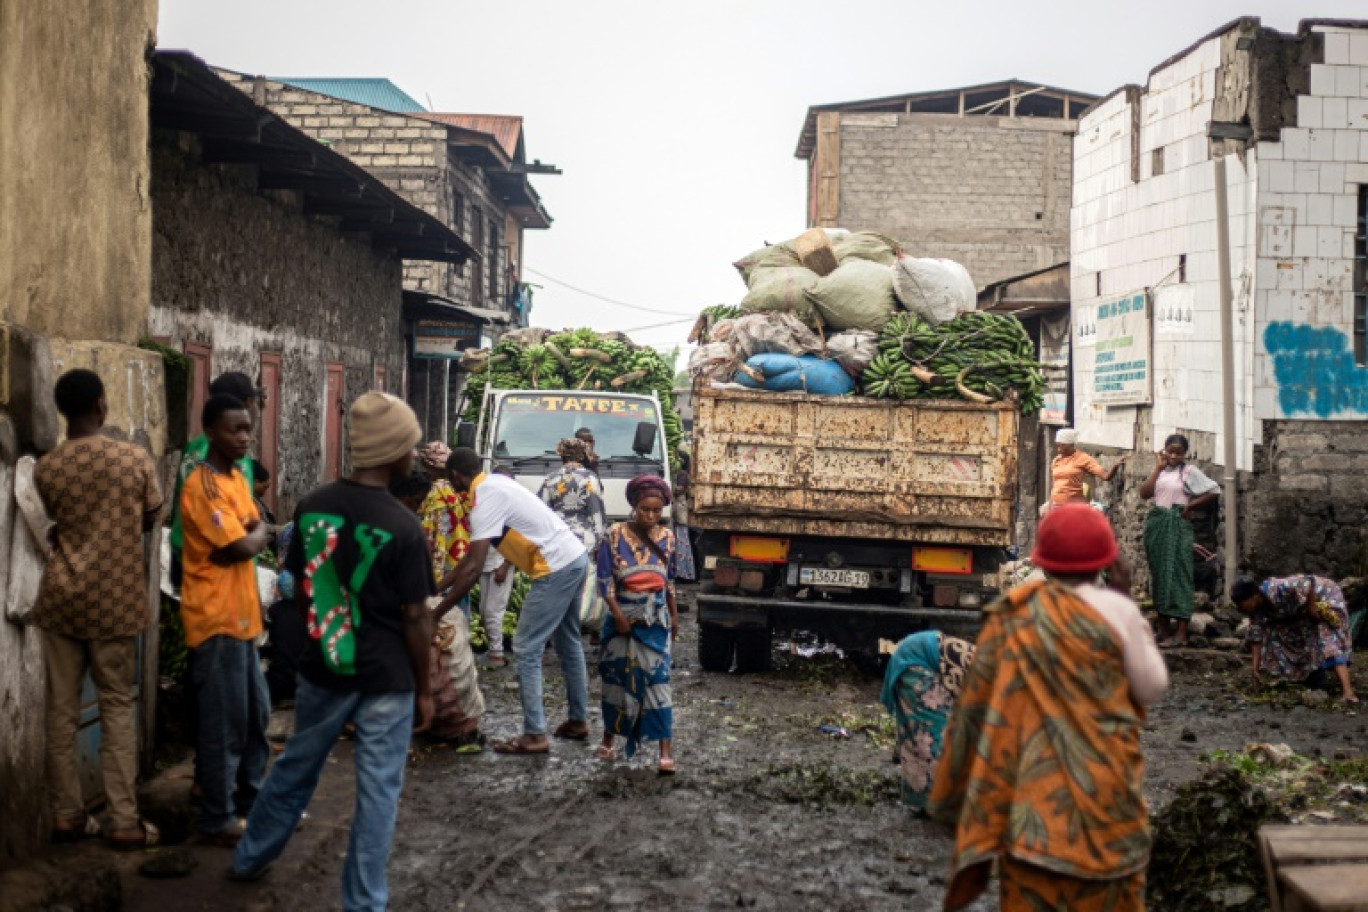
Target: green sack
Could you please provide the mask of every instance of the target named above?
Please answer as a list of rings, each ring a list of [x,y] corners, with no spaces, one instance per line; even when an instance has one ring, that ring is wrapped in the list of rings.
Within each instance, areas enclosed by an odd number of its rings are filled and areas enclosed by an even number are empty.
[[[755,270],[767,268],[800,267],[802,263],[792,245],[786,242],[761,248],[744,257],[733,264],[745,282],[750,286]]]
[[[839,264],[854,259],[865,260],[887,266],[891,266],[895,263],[899,253],[899,245],[891,239],[873,232],[855,232],[833,243],[833,248]]]
[[[858,330],[879,331],[897,311],[893,290],[893,268],[862,259],[850,259],[831,274],[821,278],[804,294],[815,307],[825,324],[838,330]]]
[[[780,313],[790,313],[806,324],[812,325],[816,318],[816,311],[804,294],[818,282],[820,277],[814,272],[801,266],[756,268],[752,273],[751,290],[739,305],[743,313],[775,312]]]

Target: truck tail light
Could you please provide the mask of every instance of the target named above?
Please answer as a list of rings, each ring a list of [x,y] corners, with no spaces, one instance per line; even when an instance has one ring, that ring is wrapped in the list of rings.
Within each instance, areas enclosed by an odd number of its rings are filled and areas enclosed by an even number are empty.
[[[787,563],[790,546],[790,539],[732,535],[730,552],[732,557],[748,561],[767,563]]]
[[[722,565],[715,568],[713,580],[716,585],[722,588],[734,588],[738,586],[740,577],[740,569],[733,565]]]
[[[913,569],[919,572],[949,575],[970,575],[973,571],[973,549],[951,548],[925,548],[919,547],[913,549]]]
[[[740,580],[739,587],[742,591],[755,592],[759,592],[763,590],[765,586],[765,572],[761,570],[743,570],[740,575]]]
[[[948,585],[935,585],[933,589],[933,603],[935,607],[948,608],[957,607],[960,599],[960,590],[958,586]]]

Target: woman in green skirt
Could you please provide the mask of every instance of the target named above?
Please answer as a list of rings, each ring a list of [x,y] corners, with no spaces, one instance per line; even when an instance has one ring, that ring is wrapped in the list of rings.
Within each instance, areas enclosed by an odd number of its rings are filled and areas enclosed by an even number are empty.
[[[1189,447],[1187,437],[1174,433],[1165,440],[1164,449],[1158,453],[1156,467],[1140,489],[1141,497],[1155,500],[1145,523],[1144,542],[1150,573],[1150,584],[1154,607],[1169,628],[1159,645],[1164,648],[1187,645],[1189,623],[1193,610],[1194,582],[1194,532],[1190,521],[1193,510],[1217,499],[1219,488],[1217,484],[1185,461]]]

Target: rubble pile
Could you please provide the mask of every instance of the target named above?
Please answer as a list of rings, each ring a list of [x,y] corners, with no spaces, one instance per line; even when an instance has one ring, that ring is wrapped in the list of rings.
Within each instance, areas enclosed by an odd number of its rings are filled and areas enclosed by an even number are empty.
[[[1213,751],[1204,758],[1213,766],[1201,777],[1180,787],[1176,795],[1152,819],[1154,842],[1148,874],[1148,896],[1152,907],[1179,912],[1249,912],[1266,909],[1265,880],[1257,840],[1258,828],[1270,824],[1303,824],[1360,823],[1368,821],[1368,756],[1350,756],[1340,751],[1338,760],[1297,756],[1287,745],[1257,743],[1238,753]]]

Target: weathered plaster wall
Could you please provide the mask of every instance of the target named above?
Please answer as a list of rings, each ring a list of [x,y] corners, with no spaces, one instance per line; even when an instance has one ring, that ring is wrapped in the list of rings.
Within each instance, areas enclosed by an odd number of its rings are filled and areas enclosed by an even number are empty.
[[[146,321],[149,292],[150,211],[147,194],[147,51],[154,43],[157,0],[93,0],[81,3],[7,2],[0,6],[0,230],[0,318],[53,336],[135,342]]]
[[[925,114],[845,113],[840,116],[839,226],[850,229],[878,231],[901,240],[914,255],[951,258],[964,264],[979,287],[1069,260],[1069,216],[1072,158],[1069,144],[1075,122],[1063,120]]]
[[[323,480],[323,415],[327,362],[344,364],[346,403],[373,387],[377,363],[383,363],[391,384],[397,384],[404,371],[400,260],[374,250],[365,239],[343,236],[328,223],[305,216],[291,194],[257,191],[251,168],[202,165],[192,141],[159,131],[154,135],[152,196],[157,215],[153,259],[153,306],[149,324],[151,335],[169,337],[175,347],[191,341],[212,347],[211,375],[237,369],[257,377],[262,353],[280,354],[282,370],[278,465],[271,468],[277,479],[282,512],[290,512],[298,498]]]

